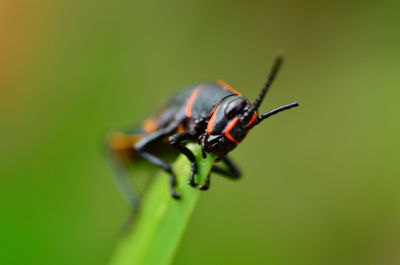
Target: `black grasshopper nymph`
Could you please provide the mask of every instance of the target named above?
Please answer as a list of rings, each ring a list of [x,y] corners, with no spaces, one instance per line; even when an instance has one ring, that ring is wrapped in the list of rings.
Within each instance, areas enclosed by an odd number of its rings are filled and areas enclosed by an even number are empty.
[[[227,155],[231,151],[243,140],[251,129],[265,119],[279,112],[298,106],[297,102],[282,106],[261,115],[258,114],[258,110],[282,63],[283,58],[279,56],[275,61],[264,86],[258,96],[253,102],[242,95],[224,82],[220,81],[197,84],[185,89],[167,102],[150,117],[143,122],[141,127],[129,133],[113,133],[108,139],[107,144],[112,155],[114,163],[121,172],[128,163],[134,162],[136,158],[142,158],[158,166],[170,174],[170,192],[173,198],[180,198],[179,192],[175,191],[176,177],[169,164],[160,158],[154,150],[161,142],[166,141],[180,153],[186,156],[191,163],[191,172],[189,179],[189,185],[205,190],[209,188],[209,176],[204,184],[199,186],[195,181],[195,175],[197,171],[196,159],[192,153],[185,145],[188,141],[195,142],[201,145],[203,157],[212,152],[225,164],[227,169],[214,166],[212,171],[234,179],[239,178],[241,174],[238,169]],[[134,201],[137,196],[133,194],[133,188],[119,186],[125,197],[132,205],[137,205]]]

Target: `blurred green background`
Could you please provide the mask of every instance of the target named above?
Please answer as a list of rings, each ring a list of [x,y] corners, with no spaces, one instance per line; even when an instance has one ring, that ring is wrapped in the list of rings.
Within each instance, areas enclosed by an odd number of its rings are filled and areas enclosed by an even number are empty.
[[[250,98],[254,98],[265,81],[266,74],[277,52],[284,51],[287,59],[261,110],[266,110],[298,99],[301,106],[262,123],[232,154],[244,173],[243,179],[236,183],[215,176],[210,192],[203,193],[182,241],[174,265],[195,264],[341,264],[400,264],[400,168],[399,164],[400,62],[400,1],[75,1],[24,1],[2,0],[0,4],[0,177],[0,264],[106,264],[117,240],[121,225],[129,214],[128,208],[112,182],[101,148],[102,138],[109,130],[124,128],[141,120],[158,104],[182,87],[197,81],[222,79]]]

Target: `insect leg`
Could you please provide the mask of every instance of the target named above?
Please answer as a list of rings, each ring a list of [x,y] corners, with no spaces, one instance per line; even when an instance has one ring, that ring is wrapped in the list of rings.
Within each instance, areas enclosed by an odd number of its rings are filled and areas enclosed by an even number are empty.
[[[210,185],[210,173],[209,173],[204,183],[204,184],[199,186],[199,189],[203,191],[208,190]]]
[[[136,136],[134,135],[128,136],[120,133],[116,133],[109,138],[106,147],[106,152],[109,159],[109,166],[114,180],[119,190],[124,198],[129,204],[133,211],[135,211],[139,208],[141,200],[138,192],[130,180],[127,172],[126,163],[133,160],[125,157],[125,163],[123,160],[121,154],[132,148],[130,142],[135,141],[129,138]],[[119,144],[116,147],[116,141]]]
[[[227,157],[222,158],[222,162],[226,165],[227,169],[225,169],[215,165],[212,166],[211,172],[217,173],[222,175],[231,179],[236,179],[240,178],[241,174],[239,170],[232,160]],[[199,186],[199,189],[203,191],[208,190],[210,186],[210,174],[209,174],[206,179],[205,183],[203,185]]]
[[[212,171],[220,174],[231,179],[239,179],[241,176],[241,174],[238,168],[235,164],[230,158],[226,156],[222,160],[222,162],[226,165],[228,169],[227,170],[214,165],[212,168]]]
[[[185,155],[189,160],[191,163],[192,170],[189,179],[189,184],[194,187],[198,185],[196,184],[195,179],[195,175],[197,172],[197,166],[196,159],[191,150],[186,147],[182,144],[184,141],[193,140],[194,138],[194,134],[189,132],[181,132],[183,133],[178,133],[173,135],[169,137],[169,141],[171,144],[173,146],[181,153]]]
[[[140,207],[141,201],[138,192],[135,187],[134,187],[127,174],[127,172],[125,166],[120,163],[113,157],[111,160],[110,164],[111,164],[112,175],[117,186],[123,196],[128,203],[131,207],[133,211],[135,211]]]
[[[170,190],[172,197],[177,198],[181,196],[175,192],[176,181],[176,177],[173,172],[170,165],[161,159],[154,155],[146,151],[144,151],[146,147],[155,142],[163,138],[174,131],[178,126],[174,123],[167,127],[168,128],[161,129],[149,135],[144,137],[136,144],[135,144],[134,148],[138,153],[142,157],[147,160],[151,163],[161,168],[168,173],[169,173],[170,177],[169,182],[170,180]]]
[[[151,163],[160,167],[170,175],[169,181],[170,183],[170,192],[172,197],[179,199],[180,197],[179,193],[175,192],[176,182],[176,177],[173,172],[170,165],[164,161],[154,155],[143,151],[139,153],[140,155]]]

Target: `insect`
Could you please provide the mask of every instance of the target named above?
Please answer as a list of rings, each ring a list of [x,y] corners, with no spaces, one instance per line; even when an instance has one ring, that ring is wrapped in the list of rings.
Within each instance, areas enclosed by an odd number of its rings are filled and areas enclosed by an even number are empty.
[[[138,196],[123,171],[125,166],[138,158],[142,158],[159,167],[169,174],[170,192],[172,197],[177,199],[181,196],[175,189],[177,183],[176,177],[169,164],[159,157],[155,150],[164,142],[168,143],[181,154],[185,155],[191,164],[191,173],[188,181],[191,186],[198,187],[202,190],[208,190],[210,183],[210,176],[208,176],[204,184],[200,186],[195,180],[195,175],[197,171],[196,159],[192,152],[184,144],[188,142],[197,142],[201,147],[203,158],[209,153],[214,153],[219,161],[225,164],[225,169],[214,165],[212,171],[236,180],[241,175],[237,167],[227,155],[231,151],[245,138],[249,131],[265,119],[285,110],[298,106],[296,102],[279,107],[259,116],[258,110],[283,61],[283,57],[277,56],[264,86],[254,102],[243,96],[223,81],[196,84],[184,90],[171,99],[161,107],[150,117],[143,122],[141,128],[129,133],[116,132],[110,136],[107,143],[115,165],[119,172],[117,182],[124,196],[133,207],[137,207]]]

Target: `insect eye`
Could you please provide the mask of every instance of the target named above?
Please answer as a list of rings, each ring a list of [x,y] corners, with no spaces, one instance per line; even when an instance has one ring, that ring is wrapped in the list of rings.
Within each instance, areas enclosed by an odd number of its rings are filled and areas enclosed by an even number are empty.
[[[245,107],[247,103],[245,99],[240,98],[232,101],[228,104],[225,110],[225,116],[227,119],[231,119],[232,118],[242,111],[244,107]]]

